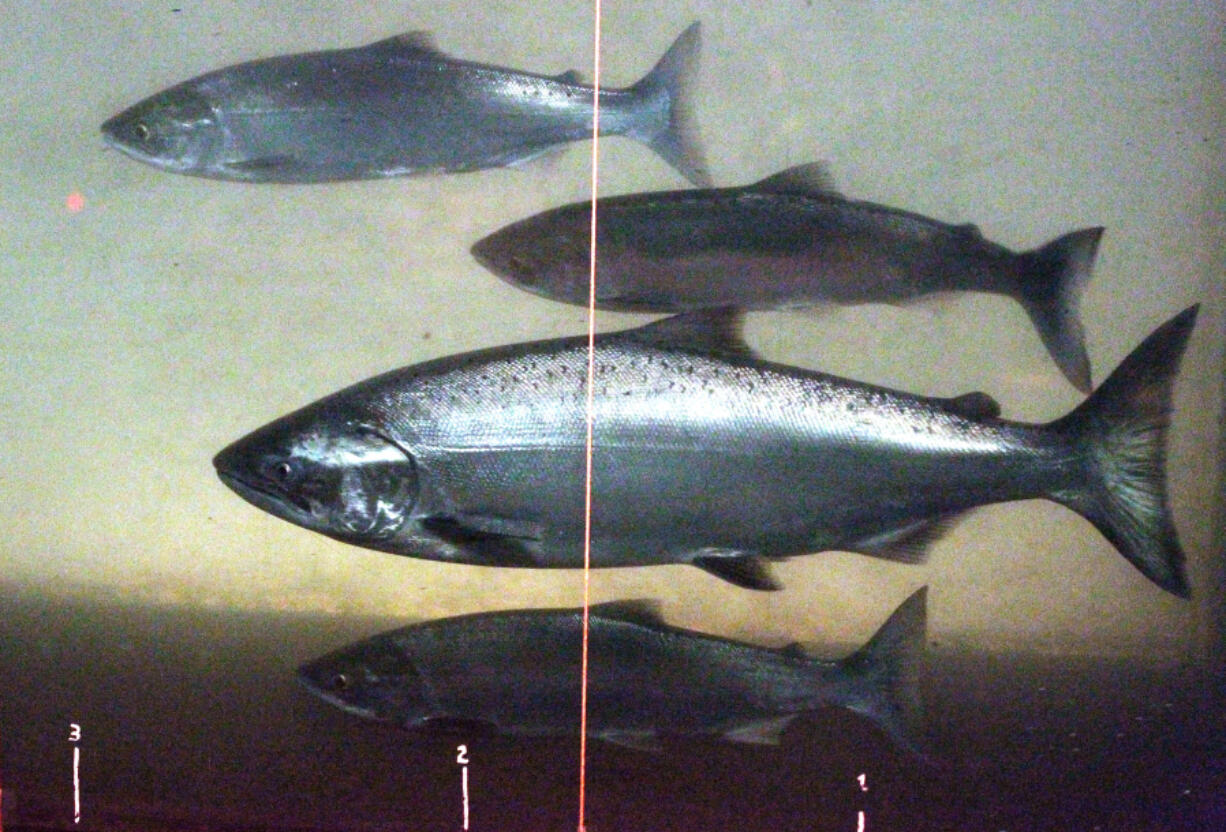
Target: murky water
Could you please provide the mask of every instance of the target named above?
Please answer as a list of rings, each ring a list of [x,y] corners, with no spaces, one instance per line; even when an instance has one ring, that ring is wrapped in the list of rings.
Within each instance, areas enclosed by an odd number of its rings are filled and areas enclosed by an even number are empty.
[[[579,604],[579,573],[447,566],[355,549],[281,522],[243,503],[214,478],[211,455],[241,434],[313,399],[385,369],[477,347],[584,332],[585,312],[521,293],[480,269],[466,248],[504,223],[588,195],[590,147],[583,142],[521,168],[448,177],[310,186],[250,186],[168,175],[103,149],[97,125],[137,99],[200,72],[252,57],[360,44],[410,29],[430,30],[447,53],[546,74],[592,67],[592,8],[584,2],[465,4],[448,0],[379,8],[318,1],[283,9],[238,3],[26,3],[0,56],[3,94],[0,281],[8,325],[0,328],[0,503],[5,534],[0,562],[0,813],[5,826],[73,827],[70,724],[81,725],[81,828],[251,828],[458,829],[462,821],[456,746],[468,746],[472,829],[572,829],[576,826],[578,744],[463,735],[419,736],[358,721],[313,700],[291,680],[299,662],[399,623],[481,610]],[[670,739],[658,755],[593,743],[587,772],[589,829],[856,829],[862,811],[867,829],[1214,829],[1223,822],[1222,547],[1224,152],[1225,19],[1217,4],[1187,2],[1143,10],[1106,1],[1024,13],[1011,4],[651,3],[628,0],[604,8],[602,80],[616,86],[636,81],[692,19],[705,26],[697,112],[712,173],[721,186],[750,182],[793,164],[826,159],[843,192],[955,222],[977,222],[989,238],[1022,250],[1083,225],[1108,228],[1081,310],[1097,382],[1156,326],[1192,302],[1203,308],[1178,381],[1167,465],[1172,509],[1189,561],[1190,603],[1148,584],[1084,519],[1048,502],[991,506],[961,520],[918,567],[832,552],[777,565],[782,593],[748,593],[688,567],[605,570],[592,575],[592,599],[657,598],[669,623],[763,644],[859,645],[915,586],[931,587],[926,683],[931,765],[901,756],[868,721],[826,710],[793,723],[776,749]],[[926,394],[992,393],[1009,419],[1049,421],[1082,400],[1053,366],[1021,309],[1003,298],[967,295],[918,306],[750,314],[746,338],[767,358]],[[639,143],[613,138],[601,144],[601,193],[684,187],[684,181]],[[646,318],[602,313],[599,328],[618,329]]]

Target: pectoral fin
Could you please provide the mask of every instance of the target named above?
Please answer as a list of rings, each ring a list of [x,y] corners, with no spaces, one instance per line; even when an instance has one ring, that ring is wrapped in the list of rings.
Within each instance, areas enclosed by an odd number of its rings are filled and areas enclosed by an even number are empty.
[[[436,537],[461,549],[473,557],[471,562],[496,566],[525,567],[537,567],[541,565],[533,544],[539,542],[539,531],[535,534],[523,534],[531,524],[516,525],[518,521],[502,520],[498,518],[485,518],[442,516],[432,516],[419,521],[422,528]]]
[[[641,751],[658,752],[662,750],[662,746],[657,735],[650,731],[626,731],[611,730],[599,732],[595,735],[608,742]]]
[[[291,155],[274,155],[272,156],[260,157],[224,163],[224,167],[233,171],[252,173],[264,173],[293,170],[301,167],[301,163]]]
[[[705,554],[693,559],[691,563],[717,577],[743,588],[767,591],[776,591],[781,588],[770,574],[766,565],[757,555],[747,554]]]
[[[783,716],[751,723],[723,732],[723,737],[729,741],[762,745],[778,745],[783,731],[796,715],[790,714]]]

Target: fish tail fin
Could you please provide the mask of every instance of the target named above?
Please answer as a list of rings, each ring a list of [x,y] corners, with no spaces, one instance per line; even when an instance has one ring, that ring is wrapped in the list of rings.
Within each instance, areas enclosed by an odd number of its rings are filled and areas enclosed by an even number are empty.
[[[693,22],[676,40],[651,71],[630,89],[645,104],[647,116],[639,123],[627,131],[627,135],[645,143],[693,184],[702,187],[710,187],[712,183],[699,140],[697,124],[693,114],[691,87],[697,68],[701,45],[701,28],[699,22]]]
[[[1087,394],[1092,390],[1090,362],[1086,351],[1079,309],[1082,292],[1089,280],[1103,228],[1095,227],[1074,231],[1022,255],[1026,264],[1017,289],[1017,298],[1027,311],[1046,348],[1065,377],[1080,391]]]
[[[1167,502],[1165,474],[1166,442],[1174,379],[1197,315],[1198,306],[1191,306],[1161,326],[1135,348],[1093,394],[1077,408],[1052,426],[1067,433],[1088,469],[1076,486],[1048,496],[1087,518],[1145,576],[1162,588],[1184,599],[1191,596],[1184,570],[1184,556]]]
[[[839,704],[870,717],[890,736],[902,746],[922,756],[923,719],[919,685],[919,671],[926,639],[927,617],[926,600],[927,588],[923,586],[902,603],[864,646],[841,662],[843,668],[853,680],[847,696]]]

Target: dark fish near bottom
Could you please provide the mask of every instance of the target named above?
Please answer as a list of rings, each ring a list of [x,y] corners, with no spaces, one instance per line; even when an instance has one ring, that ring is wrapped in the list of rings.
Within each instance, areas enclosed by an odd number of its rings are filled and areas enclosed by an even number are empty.
[[[793,167],[750,186],[632,194],[598,199],[596,305],[602,309],[647,312],[681,312],[722,306],[761,309],[823,304],[899,303],[938,292],[963,291],[997,293],[1013,298],[1026,309],[1054,361],[1078,390],[1090,392],[1091,376],[1078,309],[1082,289],[1089,279],[1102,228],[1076,230],[1033,250],[1017,253],[985,238],[974,225],[953,225],[879,204],[848,199],[833,189],[822,164]],[[590,201],[555,208],[506,226],[476,243],[471,252],[485,267],[512,284],[548,298],[586,306],[589,300]]]
[[[927,591],[922,588],[906,600],[864,647],[840,661],[817,660],[794,647],[773,650],[667,626],[645,605],[617,603],[590,608],[587,727],[591,736],[639,748],[656,746],[659,735],[718,735],[735,742],[776,743],[783,728],[799,714],[825,706],[844,707],[869,717],[903,747],[917,750],[920,710],[917,673],[925,640]],[[566,735],[579,733],[582,608],[482,613],[416,624],[368,638],[302,666],[298,678],[310,691],[331,704],[360,717],[412,727],[457,720],[486,723],[509,735]]]

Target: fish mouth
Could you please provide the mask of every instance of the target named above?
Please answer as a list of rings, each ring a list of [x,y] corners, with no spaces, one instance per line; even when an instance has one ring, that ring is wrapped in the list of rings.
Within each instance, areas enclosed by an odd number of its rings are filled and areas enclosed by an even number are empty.
[[[312,528],[316,525],[314,515],[308,503],[268,484],[258,478],[248,479],[236,473],[218,468],[217,475],[223,483],[245,500],[260,509],[281,518],[305,527]]]
[[[119,121],[119,117],[115,117],[103,124],[101,129],[103,141],[107,147],[141,163],[174,172],[179,169],[176,165],[160,157],[144,151],[124,138],[123,131],[123,124]]]

